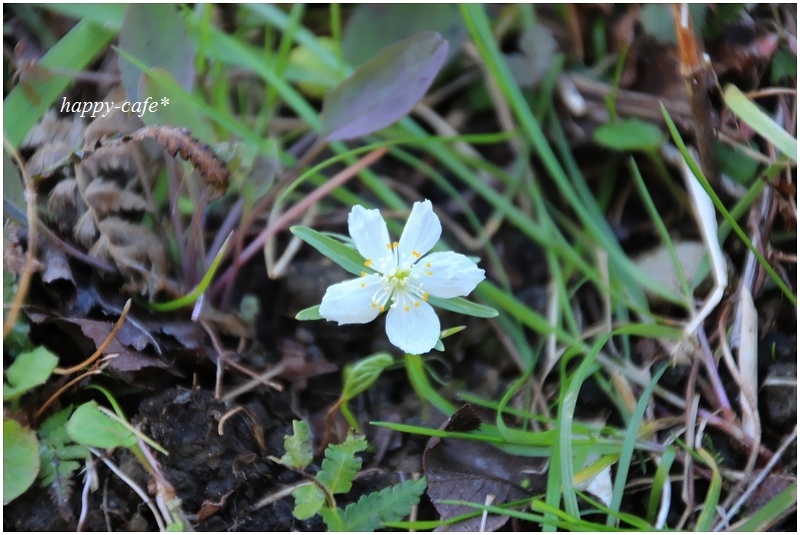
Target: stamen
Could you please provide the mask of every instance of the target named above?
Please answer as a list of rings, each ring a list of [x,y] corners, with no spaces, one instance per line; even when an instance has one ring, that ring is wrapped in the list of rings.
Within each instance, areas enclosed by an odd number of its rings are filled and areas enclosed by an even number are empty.
[[[421,254],[416,251],[412,251],[411,254],[416,258],[420,258]],[[428,266],[429,268],[429,263]]]
[[[385,310],[385,308],[382,304],[379,308],[380,312],[384,312]]]
[[[407,313],[410,309],[408,305],[407,304],[404,308],[404,309]]]
[[[432,276],[433,274],[433,272],[432,271],[428,271],[426,272],[428,276]]]
[[[365,288],[366,287],[366,283],[361,283],[361,288]]]
[[[399,244],[396,240],[395,242],[392,243],[392,247],[397,248],[398,248]]]
[[[429,269],[431,267],[431,263],[429,262],[427,262],[425,266],[425,267]]]
[[[364,271],[361,271],[361,276],[365,276],[368,274]]]
[[[422,296],[422,300],[425,302],[427,302],[429,295],[429,293],[428,292],[424,292]]]
[[[419,301],[415,301],[414,304],[415,307],[419,307],[420,305]]]
[[[372,264],[372,260],[371,259],[367,259],[364,263],[365,266],[368,267]]]
[[[390,250],[391,250],[392,247],[392,243],[387,243],[386,248]]]

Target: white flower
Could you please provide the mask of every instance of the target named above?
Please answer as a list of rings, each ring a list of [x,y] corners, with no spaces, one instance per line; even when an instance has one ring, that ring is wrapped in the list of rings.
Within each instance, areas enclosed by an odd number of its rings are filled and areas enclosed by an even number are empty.
[[[484,277],[484,271],[466,256],[451,252],[438,252],[426,255],[441,236],[441,225],[429,201],[415,203],[399,241],[391,242],[385,222],[377,209],[368,210],[360,206],[354,206],[348,217],[349,231],[358,251],[365,259],[364,266],[375,272],[362,271],[361,277],[333,285],[327,289],[318,312],[325,319],[343,324],[367,323],[387,309],[386,330],[390,342],[409,354],[425,354],[435,346],[440,336],[440,322],[433,309],[427,302],[429,296],[448,298],[468,295]]]

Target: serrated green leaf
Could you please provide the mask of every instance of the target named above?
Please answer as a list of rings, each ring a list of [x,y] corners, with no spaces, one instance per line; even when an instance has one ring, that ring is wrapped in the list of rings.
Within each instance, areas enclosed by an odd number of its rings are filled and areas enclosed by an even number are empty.
[[[436,307],[453,312],[481,318],[490,318],[497,317],[498,313],[495,309],[469,301],[461,297],[446,299],[430,296],[427,302]]]
[[[361,467],[362,461],[356,454],[367,449],[367,443],[365,437],[359,434],[355,434],[351,431],[343,444],[329,445],[326,449],[321,471],[317,475],[317,480],[325,486],[332,494],[345,493],[349,492],[356,474]]]
[[[343,520],[341,530],[351,532],[371,532],[382,527],[385,522],[396,522],[409,515],[413,507],[417,504],[427,485],[425,477],[416,480],[410,479],[401,483],[361,497],[357,503],[348,505],[341,516]],[[329,529],[333,530],[332,526],[328,525]],[[324,513],[322,519],[326,519]]]
[[[349,531],[343,517],[343,510],[339,508],[333,509],[325,507],[320,510],[320,514],[329,532],[344,532]]]
[[[325,494],[315,484],[310,483],[293,490],[292,495],[295,500],[295,507],[292,514],[299,520],[306,520],[317,514],[325,503]]]
[[[313,449],[309,431],[308,424],[302,420],[293,420],[293,434],[284,436],[284,445],[286,452],[279,460],[280,463],[293,468],[301,470],[305,469],[313,460]]]
[[[75,442],[89,446],[107,449],[121,446],[130,447],[137,443],[137,438],[129,429],[100,410],[96,402],[91,401],[77,408],[67,423],[66,429],[69,436]]]
[[[391,355],[385,352],[381,352],[355,362],[347,366],[344,371],[344,383],[342,397],[346,400],[350,400],[371,386],[379,377],[384,370],[393,363],[393,359]]]
[[[796,162],[797,158],[797,140],[777,123],[757,105],[744,95],[736,86],[729,84],[724,91],[724,99],[727,106],[746,123],[783,153]]]
[[[7,369],[6,374],[9,384],[3,384],[3,401],[19,397],[32,388],[45,383],[58,363],[58,358],[45,347],[40,346],[32,350],[18,355],[11,366]]]
[[[314,248],[323,255],[329,258],[350,273],[355,275],[359,275],[363,272],[374,273],[374,271],[364,265],[365,259],[359,254],[357,250],[342,243],[334,239],[310,228],[301,226],[294,226],[289,229],[293,234]]]
[[[3,425],[3,501],[5,505],[22,494],[34,483],[39,470],[39,445],[36,435],[31,429],[24,427],[18,422],[14,420],[4,420]]]
[[[306,321],[319,320],[324,319],[320,316],[319,311],[320,305],[316,305],[300,311],[295,317],[296,320],[301,321]]]
[[[593,136],[596,142],[609,148],[620,151],[641,150],[655,150],[663,144],[665,138],[661,131],[656,125],[636,119],[625,119],[602,125],[595,130]]]

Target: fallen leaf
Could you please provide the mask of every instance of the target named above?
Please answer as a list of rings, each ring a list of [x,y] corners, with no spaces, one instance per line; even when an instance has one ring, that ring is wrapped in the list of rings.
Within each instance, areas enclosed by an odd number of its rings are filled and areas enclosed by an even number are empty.
[[[441,504],[440,500],[461,500],[481,504],[485,503],[487,496],[494,496],[493,505],[524,498],[545,489],[546,478],[535,481],[522,471],[526,468],[538,470],[530,458],[511,455],[500,450],[488,442],[435,437],[428,441],[423,457],[423,467],[428,483],[428,495],[443,520],[474,512],[475,508],[469,506]],[[475,430],[480,426],[480,421],[470,404],[458,409],[442,427],[446,431],[468,432]],[[483,519],[479,516],[441,527],[436,531],[478,531]],[[489,514],[486,521],[485,530],[496,531],[507,522],[509,516]],[[526,479],[529,483],[526,489],[523,485]]]

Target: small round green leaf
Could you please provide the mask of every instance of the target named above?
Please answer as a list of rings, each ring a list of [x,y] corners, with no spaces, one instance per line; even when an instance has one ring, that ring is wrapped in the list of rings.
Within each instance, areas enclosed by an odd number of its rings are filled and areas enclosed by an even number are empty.
[[[30,429],[24,427],[18,422],[14,420],[4,420],[3,425],[3,496],[4,506],[25,492],[33,483],[39,471],[39,444],[35,433]]]
[[[30,389],[45,383],[58,363],[58,358],[45,347],[40,346],[32,350],[18,355],[11,366],[6,370],[6,375],[9,385],[3,384],[3,400],[13,399],[20,396]]]
[[[96,402],[92,401],[79,406],[73,414],[67,424],[67,432],[71,439],[79,444],[106,449],[122,446],[129,447],[136,444],[137,440],[132,431],[100,410]]]
[[[594,138],[596,142],[611,149],[622,151],[645,150],[656,150],[663,144],[665,138],[661,131],[656,125],[636,119],[628,119],[626,120],[619,120],[613,123],[605,124],[597,128],[594,133]]]

